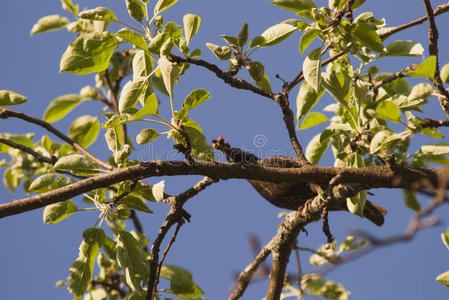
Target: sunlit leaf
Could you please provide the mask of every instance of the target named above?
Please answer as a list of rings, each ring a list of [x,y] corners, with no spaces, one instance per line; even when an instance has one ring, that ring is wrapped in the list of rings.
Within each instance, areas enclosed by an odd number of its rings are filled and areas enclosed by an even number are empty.
[[[158,0],[158,1],[155,6],[154,11],[154,15],[156,15],[167,9],[173,5],[178,1],[176,0]]]
[[[149,128],[145,128],[147,129],[143,129],[136,137],[136,140],[138,144],[142,145],[152,141],[158,136],[160,135],[155,129]]]
[[[424,49],[423,47],[420,43],[412,41],[406,40],[398,40],[393,42],[386,46],[386,48],[385,52],[380,54],[381,58],[383,56],[422,56],[424,53]]]
[[[238,35],[237,40],[237,46],[238,44],[241,48],[242,47],[246,44],[248,40],[249,34],[248,24],[246,23],[242,26],[241,30]]]
[[[400,115],[401,115],[400,111],[398,107],[394,102],[390,101],[383,101],[376,109],[376,113],[377,117],[390,120],[394,122],[400,122]]]
[[[414,71],[407,72],[406,76],[415,77],[420,77],[433,78],[435,74],[436,66],[436,56],[432,55],[427,58],[424,62],[418,65]]]
[[[222,60],[226,60],[230,59],[232,55],[232,51],[230,47],[226,46],[223,46],[221,47],[211,43],[206,43],[206,45],[214,54],[218,59]]]
[[[47,122],[54,122],[59,120],[65,116],[79,104],[82,102],[81,96],[77,94],[68,94],[59,97],[51,101],[44,113],[43,119]]]
[[[68,200],[64,201],[52,204],[45,207],[43,215],[43,222],[47,224],[55,224],[70,216],[78,210],[77,206],[71,200]]]
[[[318,101],[325,91],[322,87],[318,93],[305,81],[301,86],[298,93],[296,100],[297,108],[297,119],[298,123],[311,109],[314,106],[318,103]]]
[[[162,74],[163,81],[166,89],[171,97],[172,97],[173,88],[178,76],[179,75],[181,70],[179,66],[172,63],[164,56],[161,56],[159,60],[158,61],[159,68]]]
[[[77,154],[73,154],[71,155],[65,156],[59,159],[54,166],[55,170],[67,171],[71,171],[76,174],[83,175],[89,175],[97,173],[100,171],[97,165],[91,160],[81,155]]]
[[[269,3],[273,4],[281,8],[283,8],[290,11],[297,12],[305,10],[309,10],[315,7],[316,7],[312,0],[275,0]]]
[[[67,177],[61,174],[49,173],[40,176],[34,180],[31,184],[29,188],[29,191],[41,193],[47,192],[56,189],[70,184],[76,182],[71,178]]]
[[[139,48],[148,51],[148,47],[145,40],[143,36],[131,30],[124,28],[122,29],[116,33],[116,37],[117,36],[124,39]]]
[[[0,90],[0,107],[4,107],[18,105],[25,103],[27,101],[26,97],[22,95],[9,90]]]
[[[96,7],[98,8],[82,11],[78,16],[82,19],[94,20],[101,21],[113,21],[111,22],[117,21],[117,17],[115,15],[109,8],[103,7]]]
[[[96,117],[93,117],[89,115],[86,115],[79,117],[73,121],[69,129],[68,136],[72,139],[76,141],[85,148],[89,147],[92,143],[96,140],[100,130],[100,125]]]
[[[329,121],[324,115],[318,112],[312,112],[306,116],[301,124],[298,129],[301,130],[303,130],[317,125]]]
[[[320,32],[320,30],[316,29],[312,29],[310,30],[306,30],[301,37],[299,45],[299,49],[301,54],[302,54],[318,35]]]
[[[411,190],[407,190],[403,189],[404,202],[406,205],[406,206],[415,211],[418,212],[421,210],[421,206],[417,199],[416,192]]]
[[[128,196],[122,198],[116,203],[119,204],[125,204],[131,209],[133,209],[148,213],[152,213],[152,212],[145,203],[144,200],[143,200],[138,197],[132,195],[128,195]]]
[[[303,66],[304,78],[307,83],[318,93],[320,89],[321,81],[321,47],[313,50],[307,57],[304,61]]]
[[[322,134],[317,134],[312,138],[307,146],[306,150],[306,154],[305,154],[308,160],[313,164],[317,164],[329,145],[330,141],[330,139],[324,139],[320,141],[320,135]]]
[[[279,24],[272,26],[266,30],[260,35],[264,38],[265,38],[265,42],[259,46],[263,47],[272,46],[278,44],[289,37],[293,32],[297,30],[297,28],[291,25],[287,24]]]
[[[144,19],[145,15],[145,8],[143,4],[138,0],[125,0],[129,15],[135,20],[138,22],[140,22]]]
[[[68,19],[62,16],[58,15],[50,15],[42,18],[38,20],[38,22],[33,26],[31,30],[30,35],[51,31],[58,30],[66,27],[70,22]]]
[[[436,280],[446,286],[449,286],[449,271],[446,272],[441,274],[437,276]]]
[[[183,20],[184,30],[187,44],[188,46],[192,38],[198,31],[201,22],[201,18],[199,16],[191,14],[188,14],[184,15]]]

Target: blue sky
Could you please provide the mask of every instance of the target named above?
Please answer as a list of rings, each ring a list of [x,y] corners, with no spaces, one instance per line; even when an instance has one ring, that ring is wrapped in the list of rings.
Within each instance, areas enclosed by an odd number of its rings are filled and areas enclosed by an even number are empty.
[[[234,274],[244,268],[253,258],[248,246],[248,237],[253,234],[258,236],[264,245],[276,232],[280,219],[276,216],[281,210],[272,206],[256,193],[246,181],[230,180],[215,184],[188,202],[185,208],[192,216],[192,222],[183,226],[175,244],[166,259],[167,263],[180,265],[192,271],[195,281],[206,293],[207,299],[226,299],[232,286]],[[0,66],[0,89],[13,90],[28,97],[28,102],[16,109],[40,118],[49,102],[62,94],[77,93],[84,85],[93,84],[93,75],[77,76],[69,74],[58,74],[60,57],[75,35],[64,30],[29,37],[29,33],[33,25],[40,17],[54,13],[66,15],[57,0],[28,1],[24,0],[3,0],[0,5]],[[94,225],[98,215],[92,212],[78,213],[56,225],[42,224],[42,209],[0,220],[1,248],[0,299],[71,299],[70,295],[65,288],[54,288],[55,281],[68,277],[68,267],[76,259],[83,229]],[[441,242],[440,233],[446,230],[449,210],[446,205],[435,213],[447,221],[443,225],[419,233],[413,241],[380,249],[367,256],[338,268],[326,277],[342,284],[353,293],[351,299],[446,299],[449,290],[434,280],[437,275],[449,269],[449,252]],[[274,150],[292,156],[293,152],[283,125],[281,111],[275,103],[249,92],[232,89],[205,70],[192,65],[183,81],[175,87],[175,105],[181,105],[183,99],[192,89],[205,88],[211,92],[212,98],[190,116],[201,125],[209,142],[221,135],[234,146],[241,147],[264,157]],[[224,0],[220,1],[194,0],[181,0],[164,14],[165,20],[180,23],[185,12],[200,15],[202,20],[199,32],[192,41],[192,47],[201,48],[204,58],[225,68],[205,47],[205,41],[224,45],[219,34],[236,35],[243,23],[248,22],[251,37],[258,35],[267,28],[295,15],[260,0]],[[360,228],[380,237],[403,232],[412,213],[403,203],[401,191],[374,190],[371,198],[388,210],[386,223],[381,229],[347,213],[331,213],[330,218],[331,229],[339,242],[353,229]],[[253,58],[265,63],[265,69],[275,91],[283,84],[273,76],[277,74],[290,81],[302,65],[303,58],[298,51],[299,34],[294,34],[285,42],[277,46],[258,51]],[[422,1],[398,0],[369,0],[361,8],[387,20],[387,26],[395,26],[425,15]],[[160,137],[152,145],[138,147],[135,155],[143,160],[170,158],[171,143]],[[140,214],[146,234],[153,241],[167,211],[167,205],[157,203],[149,205],[155,212],[152,216]],[[77,108],[65,119],[55,123],[56,127],[66,132],[72,119],[83,114],[101,114],[101,107],[98,103],[88,102]],[[440,29],[440,58],[442,63],[449,62],[449,36],[445,30],[449,25],[449,15],[437,17],[437,24]],[[300,246],[314,248],[326,242],[319,222],[308,226],[309,236],[300,235]],[[79,1],[81,7],[107,6],[113,10],[121,20],[132,22],[126,12],[124,1],[91,1]],[[0,131],[14,133],[37,132],[37,139],[43,132],[39,128],[14,120],[1,120]],[[168,194],[181,193],[201,177],[183,178],[165,178]],[[421,41],[426,49],[427,25],[423,24],[401,33],[395,38]],[[421,58],[394,58],[381,61],[385,71],[394,71],[414,63],[419,63]],[[242,299],[261,299],[267,286],[267,279],[251,285]],[[90,149],[105,160],[109,154],[104,148],[105,144],[101,135],[98,140]],[[13,194],[1,185],[1,203],[23,197],[23,193]],[[426,112],[434,118],[444,118],[435,98]],[[300,133],[300,140],[307,141],[325,126],[318,126]],[[169,106],[165,97],[160,110],[168,116]],[[317,110],[333,102],[327,94]],[[330,165],[331,154],[327,153],[320,165]],[[131,132],[136,134],[142,125],[131,126]],[[430,141],[421,137],[413,147]],[[300,257],[305,265],[309,255],[305,253]],[[256,138],[262,138],[264,145],[255,144]],[[424,206],[430,200],[421,196],[421,202]],[[434,8],[445,1],[432,1]],[[161,179],[147,179],[151,185]],[[316,0],[318,7],[328,1]],[[292,92],[293,106],[297,89]],[[314,268],[304,266],[306,273]],[[121,28],[113,25],[113,31]]]

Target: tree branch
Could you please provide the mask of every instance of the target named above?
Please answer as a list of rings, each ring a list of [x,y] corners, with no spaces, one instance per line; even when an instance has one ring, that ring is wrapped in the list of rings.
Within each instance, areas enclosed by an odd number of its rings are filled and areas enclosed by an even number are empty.
[[[39,162],[51,164],[54,165],[57,160],[58,159],[54,156],[50,157],[52,158],[46,157],[36,152],[32,149],[23,145],[15,143],[15,142],[2,138],[0,138],[0,143],[2,143],[9,146],[20,150],[31,155],[36,158]]]
[[[61,132],[54,127],[49,123],[44,121],[27,115],[23,113],[4,108],[0,108],[0,118],[5,119],[11,117],[18,118],[23,120],[37,125],[47,130],[66,142],[85,155],[90,158],[98,164],[108,170],[112,170],[115,168],[102,160],[98,158],[83,147],[78,143]]]
[[[335,176],[340,173],[345,173],[340,179],[340,183],[359,183],[368,188],[402,188],[415,190],[420,189],[435,189],[438,185],[438,174],[445,170],[440,168],[420,168],[398,167],[393,170],[387,166],[376,166],[360,168],[350,168],[322,167],[310,165],[299,168],[278,168],[255,165],[244,165],[237,163],[226,163],[199,161],[192,165],[187,162],[175,161],[151,161],[97,175],[46,193],[25,198],[0,205],[0,218],[25,212],[69,199],[86,192],[111,185],[126,180],[138,180],[149,177],[185,175],[203,175],[217,179],[228,179],[232,178],[261,180],[275,182],[296,182],[326,184]]]

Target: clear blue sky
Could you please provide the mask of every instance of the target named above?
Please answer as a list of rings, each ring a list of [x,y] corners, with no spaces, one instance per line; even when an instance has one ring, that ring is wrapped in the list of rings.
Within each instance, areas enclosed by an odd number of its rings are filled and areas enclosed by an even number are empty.
[[[187,203],[186,209],[192,216],[192,222],[183,226],[174,247],[165,262],[182,266],[192,271],[195,281],[206,293],[207,299],[226,299],[232,286],[234,274],[242,270],[253,258],[247,246],[247,239],[250,234],[258,235],[262,243],[267,243],[275,233],[280,219],[276,216],[280,210],[270,205],[244,181],[231,180],[215,184]],[[24,0],[3,0],[0,5],[0,89],[9,89],[28,96],[28,104],[14,108],[40,118],[51,100],[63,94],[76,93],[85,85],[92,84],[93,75],[79,76],[58,73],[60,56],[75,36],[65,30],[29,37],[32,25],[41,17],[50,14],[64,14],[57,0],[28,1]],[[55,281],[68,277],[68,267],[77,257],[83,229],[94,225],[98,215],[91,212],[79,213],[56,225],[42,224],[42,209],[0,220],[0,235],[2,239],[0,250],[0,300],[54,299],[71,299],[70,295],[65,288],[54,288]],[[413,241],[380,249],[367,256],[343,266],[329,274],[328,278],[340,282],[353,293],[351,299],[447,299],[449,290],[433,280],[438,274],[449,269],[449,252],[441,242],[440,233],[446,230],[449,211],[447,205],[435,213],[446,220],[445,224],[419,233]],[[282,151],[288,155],[293,155],[279,109],[276,104],[251,93],[232,89],[203,69],[193,66],[174,91],[178,106],[190,90],[198,88],[208,89],[213,97],[197,111],[192,113],[192,118],[202,125],[209,142],[221,134],[234,146],[243,147],[262,156],[272,151]],[[204,45],[206,41],[223,45],[219,34],[236,35],[245,21],[249,24],[250,36],[258,35],[270,26],[294,16],[261,0],[224,0],[220,1],[194,0],[181,0],[164,15],[166,21],[181,23],[184,13],[193,13],[201,16],[202,21],[198,35],[192,40],[192,47],[201,48],[204,58],[219,64]],[[404,206],[401,191],[376,190],[371,198],[388,210],[386,223],[381,229],[347,213],[332,213],[329,218],[332,231],[340,242],[352,228],[361,228],[377,236],[385,236],[403,232],[412,213]],[[282,83],[273,77],[277,73],[289,81],[295,76],[303,62],[298,50],[299,34],[295,34],[282,44],[259,52],[254,57],[264,63],[274,90],[278,90]],[[385,17],[388,26],[395,26],[425,15],[421,0],[368,0],[362,11],[373,11],[376,17]],[[155,215],[140,215],[148,237],[153,240],[167,211],[166,204],[149,204]],[[137,148],[136,156],[143,160],[169,158],[170,143],[160,137],[153,145]],[[72,118],[83,114],[101,114],[101,105],[89,101],[80,106],[65,119],[54,124],[58,128],[66,132]],[[449,15],[439,17],[441,62],[449,62]],[[309,236],[300,236],[300,246],[313,248],[326,242],[319,222],[308,226]],[[37,139],[43,132],[37,127],[14,120],[0,120],[0,131],[16,133],[37,132]],[[107,6],[114,10],[120,19],[131,22],[126,12],[124,1],[85,1],[79,1],[81,7]],[[166,178],[167,193],[173,194],[183,191],[201,177]],[[427,24],[402,32],[397,38],[421,41],[426,49]],[[261,299],[268,285],[266,280],[251,284],[243,299]],[[397,70],[421,59],[384,59],[385,71]],[[92,151],[104,159],[109,155],[101,135],[98,142],[91,147]],[[25,196],[20,192],[13,194],[1,185],[1,203]],[[300,139],[306,142],[324,126],[301,132]],[[436,118],[445,118],[435,103],[426,111]],[[253,140],[262,134],[267,144],[258,147]],[[320,164],[329,165],[331,156],[328,152]],[[168,114],[168,104],[163,101],[161,110]],[[320,108],[332,102],[327,95]],[[308,254],[302,254],[302,264],[306,265]],[[135,133],[143,127],[131,126],[131,132]],[[421,202],[424,206],[430,200],[421,196]],[[317,6],[328,2],[323,0],[316,0]],[[435,7],[445,1],[431,1]],[[311,266],[304,266],[306,272],[312,270]],[[148,179],[150,185],[159,179]],[[420,138],[419,143],[429,142]]]

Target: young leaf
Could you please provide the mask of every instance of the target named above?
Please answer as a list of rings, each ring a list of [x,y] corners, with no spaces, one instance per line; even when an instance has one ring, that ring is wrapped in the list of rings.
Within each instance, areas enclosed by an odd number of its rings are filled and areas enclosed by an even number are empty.
[[[442,284],[446,286],[449,286],[449,271],[446,272],[441,274],[436,277],[436,280]]]
[[[79,104],[82,102],[81,96],[77,94],[68,94],[59,97],[51,101],[44,113],[43,119],[47,122],[54,122],[59,120],[65,116]]]
[[[227,43],[231,45],[238,46],[238,39],[236,37],[225,35],[220,35],[220,37],[222,37]]]
[[[206,45],[214,54],[218,59],[223,60],[228,60],[231,58],[232,54],[232,52],[230,48],[226,46],[223,46],[221,47],[211,43],[206,43]]]
[[[132,63],[133,73],[133,82],[137,81],[142,80],[146,77],[152,72],[154,65],[152,57],[149,54],[142,50],[138,50],[134,56]]]
[[[443,243],[448,249],[449,251],[449,227],[446,232],[447,233],[442,233],[441,236]]]
[[[69,171],[73,172],[74,174],[83,175],[89,175],[97,173],[100,171],[98,167],[93,161],[78,154],[73,154],[71,155],[65,156],[59,159],[54,166],[54,170]]]
[[[299,50],[302,55],[307,48],[313,41],[318,35],[320,32],[320,30],[316,29],[312,29],[310,30],[306,30],[302,36],[301,37],[299,45]]]
[[[131,43],[137,47],[142,49],[148,51],[148,47],[145,40],[143,36],[131,30],[124,28],[122,29],[116,33],[116,36],[122,38]]]
[[[320,89],[321,83],[321,47],[319,47],[310,52],[306,59],[304,61],[303,66],[304,78],[307,83],[318,93]]]
[[[449,143],[445,142],[437,142],[439,143],[434,143],[426,145],[421,146],[420,150],[425,154],[439,155],[444,154],[449,154]]]
[[[179,66],[172,63],[164,56],[161,56],[159,60],[158,61],[159,68],[161,72],[164,84],[164,85],[170,96],[171,98],[172,96],[173,88],[175,83],[176,83],[177,78],[181,71]]]
[[[313,164],[318,164],[319,161],[322,156],[328,147],[330,142],[330,139],[324,139],[320,141],[321,134],[318,134],[313,137],[309,143],[306,148],[306,154],[305,154],[308,160]]]
[[[415,70],[407,73],[406,75],[412,77],[420,77],[433,78],[435,74],[436,66],[436,57],[437,56],[433,55],[427,58],[424,62],[417,66]]]
[[[135,20],[138,22],[140,22],[144,19],[145,15],[145,8],[143,4],[138,0],[126,0],[126,4],[128,11],[129,15]]]
[[[132,119],[136,120],[140,119],[144,116],[148,115],[152,115],[157,113],[158,105],[158,100],[155,93],[151,93],[145,100],[143,107],[134,114],[134,118]]]
[[[424,49],[422,45],[420,43],[412,41],[406,40],[398,40],[393,42],[386,46],[386,50],[385,52],[380,54],[379,56],[381,57],[386,56],[422,56],[424,53]]]
[[[147,129],[143,129],[136,137],[136,140],[138,144],[142,145],[152,141],[158,136],[160,135],[155,129],[149,128],[145,128]]]
[[[33,192],[42,193],[50,191],[70,184],[75,182],[72,178],[66,177],[61,174],[49,173],[40,176],[34,180],[31,184],[29,188],[29,191]]]
[[[108,128],[105,134],[105,138],[108,145],[108,148],[113,152],[119,151],[121,149],[122,135],[122,128],[121,126],[117,126],[112,128]]]
[[[237,40],[238,46],[242,47],[246,44],[248,40],[249,34],[248,24],[246,22],[242,27],[240,32],[239,32]]]
[[[269,80],[264,71],[264,65],[258,61],[254,61],[249,64],[248,69],[250,75],[254,82],[259,88],[270,91],[271,93],[271,86]]]
[[[269,3],[273,4],[281,8],[283,8],[287,10],[295,12],[299,12],[305,10],[311,10],[311,9],[316,7],[312,0],[275,0]]]
[[[71,44],[68,47],[62,56],[60,63],[60,72],[66,72],[80,75],[104,71],[108,67],[110,59],[115,49],[119,43],[113,34],[105,31],[100,33],[94,32],[81,35]]]
[[[170,280],[170,292],[176,294],[181,294],[192,293],[194,290],[195,283],[194,283],[192,275],[187,269],[182,268],[178,266],[170,265],[162,265],[161,270],[160,276],[169,280]]]
[[[202,103],[210,98],[210,93],[207,91],[203,89],[198,89],[193,91],[188,95],[184,101],[183,106],[181,110],[178,114],[179,119],[184,119],[184,118],[187,114],[187,112],[196,107]]]
[[[370,154],[375,154],[382,150],[384,148],[388,146],[389,144],[403,139],[401,136],[389,130],[383,130],[376,133],[371,141],[370,146]]]
[[[42,18],[38,20],[38,22],[33,26],[31,30],[30,35],[51,31],[58,30],[66,27],[70,22],[68,19],[62,16],[58,15],[50,15]]]
[[[406,206],[413,210],[417,212],[421,211],[421,207],[416,196],[416,192],[411,190],[407,190],[403,189],[404,203],[405,201]]]
[[[303,130],[317,125],[329,121],[324,115],[318,112],[313,112],[309,114],[308,114],[305,118],[301,125],[300,125],[298,129],[301,130]]]
[[[143,80],[140,80],[135,82],[128,81],[123,88],[119,100],[119,109],[120,113],[125,113],[132,109],[139,99],[144,93],[147,87],[147,82]]]
[[[446,64],[441,68],[440,75],[443,82],[448,83],[449,83],[449,63],[447,64]]]
[[[0,90],[0,107],[4,107],[18,105],[25,103],[27,101],[26,97],[22,95],[9,90]]]
[[[390,101],[383,101],[376,109],[376,113],[377,117],[390,120],[394,122],[400,122],[400,111],[398,107],[394,102]]]
[[[69,129],[68,136],[72,139],[76,141],[85,148],[89,147],[92,143],[96,140],[100,130],[100,125],[97,119],[97,117],[93,117],[89,115],[84,115],[74,120]]]
[[[257,36],[251,40],[249,46],[249,48],[251,48],[259,46],[259,47],[266,43],[266,41],[265,37],[261,36]]]
[[[63,0],[61,1],[62,7],[63,9],[70,12],[71,13],[75,16],[77,16],[78,15],[79,5],[76,5],[76,6],[72,4],[72,0]]]
[[[77,206],[70,200],[60,202],[49,205],[46,206],[43,213],[43,222],[47,224],[55,224],[70,216],[78,210]]]
[[[120,230],[117,237],[117,259],[120,266],[124,271],[126,283],[129,285],[132,290],[143,294],[143,289],[140,283],[142,282],[145,284],[148,278],[148,272],[147,259],[145,255],[138,244],[135,238],[128,232]]]
[[[157,15],[163,11],[167,9],[173,5],[178,1],[176,0],[158,0],[158,1],[155,6],[154,11],[154,15]]]
[[[148,207],[143,200],[138,197],[132,195],[128,195],[128,196],[122,198],[116,203],[119,204],[124,204],[131,209],[133,209],[148,213],[153,213]]]
[[[352,33],[355,37],[355,38],[361,42],[363,46],[365,46],[371,50],[377,52],[381,53],[384,49],[384,47],[380,38],[376,31],[368,24],[365,22],[359,22],[356,26]]]
[[[188,46],[192,38],[198,31],[200,25],[201,19],[199,16],[191,14],[188,14],[184,15],[183,20],[184,30],[187,44]]]
[[[167,32],[160,32],[162,33],[158,33],[153,39],[152,38],[148,46],[149,51],[154,54],[159,54],[161,48],[164,44],[170,37],[170,34]]]
[[[291,25],[287,24],[279,24],[272,26],[266,30],[260,35],[264,38],[265,38],[265,42],[261,45],[259,46],[263,47],[272,46],[278,44],[289,37],[293,32],[297,30],[297,28]]]
[[[324,89],[322,87],[318,93],[305,81],[301,86],[298,93],[296,100],[297,106],[297,119],[298,123],[311,109],[314,106],[318,103],[318,101],[324,93]]]
[[[104,237],[104,232],[100,229],[91,228],[86,230],[83,234],[86,233],[86,236],[79,248],[79,255],[75,262],[71,265],[69,270],[71,274],[68,280],[70,284],[68,288],[69,292],[75,295],[75,299],[79,299],[83,296],[87,289],[92,277],[95,260],[99,250],[100,246],[98,240],[101,240],[100,236],[102,231]]]
[[[415,85],[410,93],[407,98],[407,101],[411,101],[419,99],[424,99],[431,96],[434,92],[434,91],[431,85],[427,83],[420,83],[416,85]]]
[[[153,185],[152,188],[152,193],[154,198],[156,202],[159,202],[163,200],[164,199],[165,181],[163,180]]]
[[[81,88],[80,93],[79,93],[82,99],[83,100],[94,99],[98,99],[98,93],[96,89],[93,87],[88,85]]]
[[[97,8],[83,11],[78,15],[82,19],[92,20],[103,21],[109,21],[113,22],[117,21],[117,17],[116,16],[109,8],[103,7],[97,7]]]

